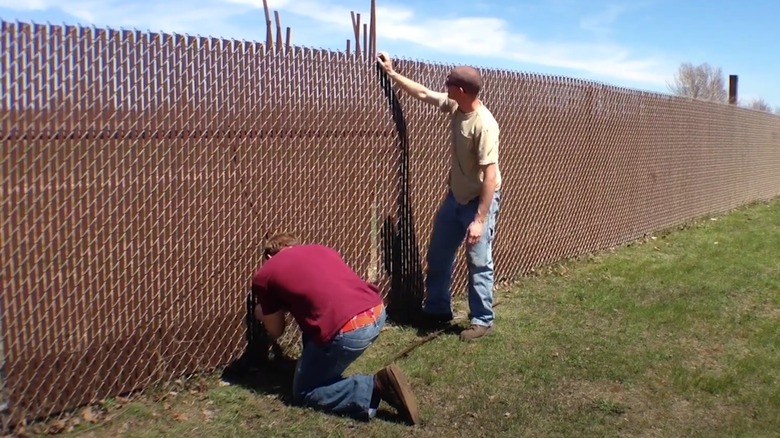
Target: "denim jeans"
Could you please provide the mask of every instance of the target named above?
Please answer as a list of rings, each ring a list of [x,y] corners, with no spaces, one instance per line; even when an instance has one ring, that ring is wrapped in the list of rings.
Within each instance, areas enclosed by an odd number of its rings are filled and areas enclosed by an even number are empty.
[[[478,209],[479,197],[464,205],[458,203],[450,191],[441,204],[435,217],[430,245],[427,258],[428,269],[426,281],[427,296],[423,309],[426,313],[441,315],[451,314],[451,284],[456,253],[465,239],[469,226],[474,219]],[[468,301],[472,325],[492,326],[495,317],[493,307],[494,266],[492,252],[492,248],[500,202],[500,192],[495,192],[485,221],[481,240],[477,243],[467,247],[468,287]]]
[[[386,319],[386,312],[383,310],[374,323],[347,333],[337,335],[327,345],[319,345],[305,338],[303,340],[303,351],[297,363],[293,384],[293,395],[297,403],[320,410],[361,419],[369,419],[369,408],[376,408],[370,405],[374,387],[373,375],[356,374],[346,377],[341,376],[346,368],[355,360],[377,339]]]

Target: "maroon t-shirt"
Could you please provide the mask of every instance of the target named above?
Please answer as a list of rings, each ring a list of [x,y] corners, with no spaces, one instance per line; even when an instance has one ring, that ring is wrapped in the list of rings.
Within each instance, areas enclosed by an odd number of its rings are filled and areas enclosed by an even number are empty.
[[[337,251],[321,245],[298,245],[285,248],[269,259],[255,272],[252,282],[252,290],[264,314],[271,314],[283,309],[288,310],[305,334],[312,337],[315,342],[322,343],[328,342],[352,317],[381,303],[382,299],[376,287],[360,278],[342,259]]]

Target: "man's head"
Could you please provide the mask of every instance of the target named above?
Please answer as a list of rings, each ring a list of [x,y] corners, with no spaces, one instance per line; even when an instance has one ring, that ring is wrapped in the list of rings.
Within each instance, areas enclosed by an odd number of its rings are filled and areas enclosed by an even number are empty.
[[[445,82],[447,88],[448,96],[453,99],[458,100],[464,98],[476,99],[483,86],[483,80],[479,71],[472,67],[468,66],[459,66],[452,69]]]
[[[284,248],[296,245],[300,243],[296,237],[288,233],[279,233],[268,238],[263,247],[263,258],[266,260],[275,255]]]

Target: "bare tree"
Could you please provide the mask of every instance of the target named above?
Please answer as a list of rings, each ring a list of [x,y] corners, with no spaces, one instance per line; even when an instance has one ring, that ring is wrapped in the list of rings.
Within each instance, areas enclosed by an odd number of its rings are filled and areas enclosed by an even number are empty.
[[[747,103],[747,107],[756,110],[758,110],[772,113],[772,109],[769,103],[762,98],[756,98]]]
[[[777,106],[775,109],[775,114],[780,115],[780,106]]]
[[[706,63],[701,64],[696,66],[690,63],[683,63],[680,66],[673,82],[668,85],[670,91],[677,95],[718,102],[726,103],[728,95],[726,89],[724,76],[720,67],[714,67]]]

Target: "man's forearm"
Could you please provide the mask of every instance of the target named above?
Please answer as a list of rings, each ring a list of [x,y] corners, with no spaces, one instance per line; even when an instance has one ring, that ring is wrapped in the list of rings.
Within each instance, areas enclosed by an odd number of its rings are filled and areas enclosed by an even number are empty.
[[[387,75],[406,92],[413,97],[423,100],[430,94],[430,90],[425,86],[402,75],[396,71],[393,71]]]
[[[477,212],[474,220],[481,223],[485,223],[495,193],[496,181],[496,176],[494,172],[486,172],[481,190],[479,203]]]
[[[268,335],[274,340],[278,339],[285,332],[286,321],[285,319],[286,311],[282,310],[276,312],[272,314],[264,314],[264,313],[260,304],[256,304],[254,310],[254,317],[261,322]]]

